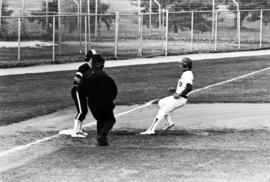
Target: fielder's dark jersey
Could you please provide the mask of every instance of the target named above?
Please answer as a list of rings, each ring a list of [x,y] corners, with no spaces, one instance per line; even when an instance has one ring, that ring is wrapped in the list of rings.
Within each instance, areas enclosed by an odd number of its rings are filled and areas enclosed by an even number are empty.
[[[86,71],[91,70],[91,68],[89,64],[90,63],[84,63],[84,64],[80,66],[75,74],[75,78],[76,77],[80,79],[82,79],[82,78]],[[75,87],[76,85],[77,87],[78,83],[74,81],[73,83]]]

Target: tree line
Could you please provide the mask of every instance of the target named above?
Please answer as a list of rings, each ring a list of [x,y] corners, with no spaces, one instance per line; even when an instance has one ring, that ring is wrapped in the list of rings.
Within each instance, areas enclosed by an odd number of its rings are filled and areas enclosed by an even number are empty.
[[[202,11],[212,11],[212,0],[203,0],[205,1],[197,0],[157,0],[161,5],[162,9],[166,9],[172,12],[179,12]],[[169,29],[176,33],[180,30],[190,29],[190,25],[191,13],[182,13],[180,15],[169,17]],[[212,27],[211,13],[197,13],[194,22],[194,31],[204,32],[211,31]],[[240,6],[240,10],[266,9],[270,8],[270,0],[237,0]],[[243,21],[254,22],[260,19],[260,11],[242,11],[241,14],[240,24],[243,28]],[[98,23],[99,28],[103,22],[109,31],[111,27],[114,17],[112,16],[99,16]],[[67,12],[77,12],[76,5],[71,0],[63,1],[61,9],[65,10]],[[72,17],[67,19],[63,18],[63,24],[68,25],[68,31],[71,32],[77,29],[75,22],[77,17]],[[7,28],[8,20],[4,18],[1,18],[0,37],[3,39],[10,30]],[[52,23],[52,19],[49,19],[48,22],[44,19],[41,18],[29,17],[29,22],[37,21],[45,30],[46,26],[53,24]],[[58,0],[54,0],[49,2],[48,6],[48,10],[49,14],[53,14],[58,13]],[[236,10],[235,4],[233,4],[232,0],[216,0],[215,3],[216,7],[220,4],[224,4],[228,5],[228,10]],[[98,0],[98,9],[99,14],[106,14],[110,8],[108,4],[101,3],[103,1]],[[8,1],[3,1],[2,10],[2,16],[10,16],[13,11],[8,9]],[[141,0],[141,7],[143,7],[143,12],[145,13],[149,12],[149,0]],[[270,22],[270,11],[265,11],[263,15],[263,21],[266,26]],[[31,15],[40,15],[41,13],[45,14],[46,8],[45,1],[42,6],[41,10],[32,12]],[[149,17],[145,16],[144,19],[144,24],[149,25]],[[152,12],[158,12],[158,8],[155,4],[152,8]],[[90,0],[90,7],[95,7],[95,1]],[[82,12],[87,12],[87,6],[82,6]],[[157,19],[157,15],[153,19],[154,22],[158,22]],[[95,21],[91,20],[91,26],[94,26],[94,22]],[[56,19],[56,27],[58,27],[58,19]],[[236,26],[236,16],[235,17],[235,22],[234,26]],[[87,0],[83,0],[84,5]],[[95,12],[91,8],[91,13]]]

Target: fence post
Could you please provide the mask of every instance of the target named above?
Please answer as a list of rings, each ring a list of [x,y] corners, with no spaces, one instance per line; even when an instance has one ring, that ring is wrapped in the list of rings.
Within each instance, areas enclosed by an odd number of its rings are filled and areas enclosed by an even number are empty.
[[[168,22],[169,18],[169,12],[170,11],[166,10],[166,21],[165,36],[165,56],[169,55],[168,54],[168,30],[169,24],[168,26],[169,20]]]
[[[165,11],[166,13],[165,9],[162,9],[162,31],[164,31],[165,19]]]
[[[117,58],[118,54],[117,56],[118,52],[118,46],[119,32],[119,20],[120,16],[119,18],[119,12],[115,12],[115,48],[114,57]]]
[[[52,34],[53,38],[53,41],[52,39],[53,43],[53,48],[52,53],[53,51],[52,56],[52,61],[55,62],[55,35],[56,37],[55,32],[55,14],[53,17],[53,36]]]
[[[263,11],[261,8],[260,15],[260,42],[259,47],[262,48],[262,39],[263,25]]]
[[[84,21],[85,33],[84,31],[85,39],[85,56],[87,53],[87,34],[88,36],[87,31],[87,16],[84,16],[84,20],[86,21]]]
[[[79,46],[80,50],[79,48],[79,53],[82,53],[82,6],[81,8],[82,4],[81,0],[79,0],[79,25],[80,23],[79,30],[79,41],[80,41]]]
[[[87,0],[87,8],[88,22],[88,35],[89,49],[91,49],[91,30],[90,17],[91,17],[90,14],[90,0]]]
[[[95,0],[95,37],[97,37],[97,29],[98,27],[97,28],[98,24],[97,26],[98,22],[98,0]]]
[[[2,12],[3,0],[0,0],[0,28],[1,26],[2,18],[1,15],[2,17]]]
[[[140,30],[141,24],[140,26],[141,22],[141,15],[140,17],[141,13],[141,9],[140,4],[141,6],[141,2],[142,1],[138,0],[138,29],[139,27],[138,32],[140,32]]]
[[[240,9],[238,9],[237,14],[238,15],[237,18],[237,22],[238,26],[237,24],[238,30],[238,49],[242,48],[241,47],[241,25],[240,27],[241,23],[241,19],[240,21],[241,15]]]
[[[61,5],[60,0],[58,0],[58,38],[59,36],[58,41],[61,42],[61,13],[62,15],[61,10]]]
[[[215,37],[215,39],[214,43],[215,41],[214,46],[214,50],[217,51],[217,41],[218,27],[218,14],[219,13],[215,12],[215,35],[214,33]]]
[[[143,44],[143,15],[145,14],[141,13],[139,15],[140,18],[138,19],[140,20],[139,27],[139,41],[138,56],[140,57],[142,56]]]
[[[48,9],[49,5],[48,4],[48,0],[46,0],[45,5],[45,9],[46,23],[46,30],[48,33],[48,23],[49,25],[48,16],[48,12],[49,14]]]
[[[17,60],[20,61],[21,59],[21,19],[22,18],[18,17],[18,55]]]
[[[211,40],[213,40],[215,35],[214,36],[215,26],[215,0],[212,0],[212,35]]]
[[[150,0],[149,5],[150,6],[149,9],[149,27],[151,30],[151,24],[152,26],[151,22],[152,24],[152,0]]]
[[[193,51],[193,47],[194,35],[194,12],[192,12],[191,15],[191,51]]]

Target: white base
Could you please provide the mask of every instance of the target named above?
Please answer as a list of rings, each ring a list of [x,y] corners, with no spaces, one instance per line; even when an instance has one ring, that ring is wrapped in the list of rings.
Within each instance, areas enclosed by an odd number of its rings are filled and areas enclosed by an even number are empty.
[[[67,130],[63,130],[59,131],[59,134],[62,135],[71,135],[73,131],[73,129],[65,129]]]

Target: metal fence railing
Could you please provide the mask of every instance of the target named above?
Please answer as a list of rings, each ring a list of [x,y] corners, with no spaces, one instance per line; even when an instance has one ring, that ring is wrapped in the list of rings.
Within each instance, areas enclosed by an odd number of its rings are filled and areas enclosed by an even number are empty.
[[[108,59],[119,58],[128,58],[154,56],[161,55],[182,54],[194,52],[204,52],[227,51],[261,49],[270,47],[270,37],[268,21],[270,13],[270,10],[215,11],[169,12],[166,10],[157,13],[125,14],[114,13],[110,14],[82,14],[35,16],[14,17],[2,16],[0,20],[0,61],[25,60],[45,60],[52,61],[72,59],[79,59],[91,48],[96,49]]]

